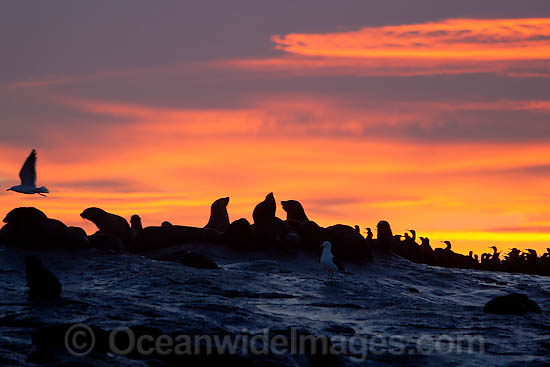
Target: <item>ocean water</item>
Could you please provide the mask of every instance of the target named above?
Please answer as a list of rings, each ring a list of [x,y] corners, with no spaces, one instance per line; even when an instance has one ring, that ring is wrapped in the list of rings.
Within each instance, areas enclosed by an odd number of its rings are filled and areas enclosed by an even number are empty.
[[[439,268],[416,264],[395,257],[377,258],[374,263],[358,265],[348,264],[349,275],[338,274],[330,281],[312,254],[237,253],[212,245],[197,244],[177,247],[205,254],[221,266],[218,270],[190,268],[175,262],[156,261],[147,256],[108,253],[94,249],[79,251],[53,250],[42,252],[0,247],[0,366],[29,366],[40,365],[63,366],[149,366],[182,365],[176,351],[168,351],[169,356],[134,354],[124,356],[110,351],[93,351],[85,356],[75,356],[68,351],[62,334],[56,332],[46,338],[58,347],[45,347],[33,339],[38,330],[58,325],[81,324],[107,331],[132,326],[170,337],[185,336],[192,338],[200,335],[225,337],[243,341],[235,350],[239,358],[236,365],[305,366],[330,365],[357,366],[550,366],[550,277]],[[37,303],[27,300],[23,258],[31,254],[39,254],[45,266],[57,275],[64,287],[60,300]],[[485,314],[482,309],[485,303],[496,296],[513,292],[524,293],[540,305],[543,313],[515,316]],[[295,335],[330,338],[331,355],[318,358],[306,356]],[[298,351],[280,347],[278,355],[257,346],[271,345],[276,336],[297,343]],[[205,358],[197,357],[184,365],[204,365]],[[156,346],[154,338],[148,346]]]

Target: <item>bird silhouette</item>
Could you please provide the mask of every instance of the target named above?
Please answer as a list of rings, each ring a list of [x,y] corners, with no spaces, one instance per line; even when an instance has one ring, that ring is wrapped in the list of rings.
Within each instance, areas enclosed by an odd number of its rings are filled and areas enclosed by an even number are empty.
[[[45,193],[49,193],[48,189],[44,186],[40,187],[36,187],[36,151],[33,149],[29,156],[28,156],[21,169],[19,175],[21,184],[12,187],[6,190],[26,194],[38,194],[42,196],[46,196]]]

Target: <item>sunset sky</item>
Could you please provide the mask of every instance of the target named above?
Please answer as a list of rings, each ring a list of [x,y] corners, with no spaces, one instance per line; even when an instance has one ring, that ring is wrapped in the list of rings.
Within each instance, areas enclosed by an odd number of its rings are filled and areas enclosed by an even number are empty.
[[[97,1],[7,2],[0,4],[0,188],[0,217],[16,206],[34,206],[69,225],[81,226],[92,234],[96,227],[78,217],[81,210],[94,205],[128,218],[139,213],[145,225],[158,225],[166,219],[175,224],[202,226],[208,221],[210,203],[219,197],[230,196],[229,219],[252,218],[252,207],[272,191],[277,200],[301,200],[309,217],[324,226],[338,223],[374,227],[381,218],[390,221],[395,234],[413,228],[439,248],[441,240],[451,240],[456,251],[490,252],[491,244],[503,251],[513,247],[543,250],[550,246],[550,1],[511,0],[251,1],[164,2],[138,1]],[[4,190],[18,183],[18,170],[33,147],[38,151],[38,183],[51,189],[49,198],[25,196]],[[279,205],[277,215],[286,218]]]

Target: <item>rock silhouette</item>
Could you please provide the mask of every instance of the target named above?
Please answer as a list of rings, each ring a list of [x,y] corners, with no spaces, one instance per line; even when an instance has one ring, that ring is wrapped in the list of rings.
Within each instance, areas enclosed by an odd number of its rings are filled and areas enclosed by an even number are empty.
[[[175,251],[169,251],[162,253],[158,255],[153,255],[152,257],[157,260],[162,261],[168,261],[177,262],[185,266],[203,269],[219,269],[219,266],[213,261],[204,255],[189,251],[185,250],[178,249]]]
[[[134,251],[143,251],[164,248],[179,244],[183,244],[197,242],[217,242],[220,237],[219,233],[213,229],[184,226],[172,225],[173,226],[147,227],[137,233],[133,245]]]
[[[536,313],[541,313],[540,306],[525,295],[516,293],[497,297],[489,301],[484,307],[484,312],[498,314],[506,314],[521,315],[529,312]]]

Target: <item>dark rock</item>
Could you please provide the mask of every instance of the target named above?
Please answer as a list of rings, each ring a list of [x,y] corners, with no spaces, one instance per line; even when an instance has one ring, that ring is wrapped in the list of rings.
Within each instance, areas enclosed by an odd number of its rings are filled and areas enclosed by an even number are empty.
[[[33,333],[32,340],[32,344],[40,351],[46,351],[50,352],[57,351],[67,352],[66,336],[72,337],[70,336],[75,332],[82,331],[83,333],[78,341],[83,345],[92,341],[89,331],[91,331],[95,339],[95,344],[92,350],[95,352],[105,353],[109,351],[109,334],[110,333],[94,325],[86,326],[68,323],[64,323],[62,324],[51,325],[40,328]],[[83,351],[75,350],[79,352]]]
[[[87,234],[84,229],[80,227],[70,226],[68,228],[69,231],[77,236],[88,239],[87,238]]]
[[[179,244],[209,242],[216,242],[219,240],[220,236],[219,232],[206,228],[190,227],[173,225],[175,226],[159,227],[147,227],[137,233],[133,247],[134,250],[141,251],[160,249]]]
[[[207,257],[201,254],[189,251],[179,244],[171,247],[143,252],[142,255],[158,261],[164,261],[180,263],[186,266],[205,269],[219,269],[219,266],[213,261]]]
[[[213,261],[204,255],[184,250],[155,258],[156,260],[165,261],[171,261],[180,263],[183,265],[196,268],[207,269],[219,269],[219,266]]]
[[[106,249],[118,251],[124,249],[124,245],[119,237],[112,234],[106,233],[101,232],[103,231],[99,231],[94,234],[88,237],[90,243],[90,247],[102,249]]]
[[[353,328],[342,325],[336,324],[331,324],[325,329],[329,332],[341,335],[353,335],[355,334],[355,330]]]
[[[521,315],[530,312],[537,313],[541,313],[541,310],[538,304],[530,299],[526,295],[515,293],[504,296],[499,296],[489,301],[484,307],[484,312],[496,314],[506,314]]]

